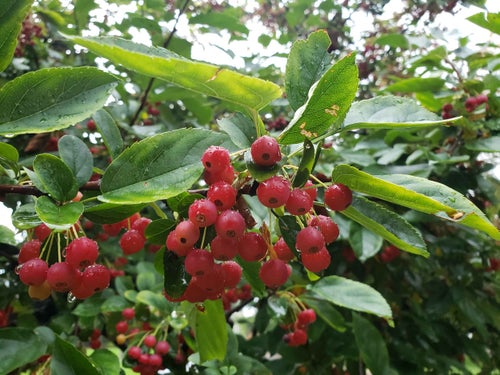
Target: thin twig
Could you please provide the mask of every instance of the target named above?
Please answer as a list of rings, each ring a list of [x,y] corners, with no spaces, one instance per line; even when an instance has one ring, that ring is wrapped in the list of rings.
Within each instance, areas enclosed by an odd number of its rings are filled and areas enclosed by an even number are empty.
[[[45,193],[41,191],[36,187],[32,185],[22,185],[4,184],[0,184],[0,195],[11,193],[16,194],[29,195],[38,196],[45,195]],[[93,190],[100,190],[100,180],[96,181],[90,181],[80,187],[80,190],[86,191]]]
[[[145,106],[148,100],[148,96],[153,86],[155,79],[153,76],[149,81],[142,95],[141,94],[140,104],[130,122],[130,126],[134,125]],[[188,5],[190,0],[185,0],[185,1],[179,12],[178,16],[177,16],[173,27],[167,38],[165,40],[162,46],[163,48],[167,48],[171,41],[174,35],[177,30],[177,25],[182,15],[185,11]]]

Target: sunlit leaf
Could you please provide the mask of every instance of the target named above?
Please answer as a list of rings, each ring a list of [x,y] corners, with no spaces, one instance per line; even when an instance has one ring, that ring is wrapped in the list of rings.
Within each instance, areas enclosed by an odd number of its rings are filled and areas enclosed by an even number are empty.
[[[149,47],[126,40],[113,37],[90,37],[86,38],[66,35],[66,37],[74,42],[87,48],[98,55],[106,58],[129,69],[145,75],[158,78],[206,95],[218,98],[233,104],[253,110],[260,109],[281,95],[281,89],[273,83],[244,75],[230,70],[205,63],[192,61],[182,57],[168,50],[158,47]]]
[[[309,90],[313,84],[321,78],[321,77],[330,66],[332,58],[328,51],[331,41],[326,31],[322,30],[310,34],[306,40],[300,40],[295,42],[290,51],[287,61],[285,80],[286,93],[292,109],[296,110],[306,102]]]
[[[66,128],[86,118],[103,106],[109,95],[109,91],[117,84],[117,78],[92,67],[65,67],[63,68],[47,68],[24,74],[10,81],[0,88],[0,135],[35,133],[42,133]]]
[[[34,183],[38,183],[41,190],[48,193],[54,200],[61,202],[69,201],[75,197],[78,191],[78,186],[72,170],[59,158],[51,154],[38,154],[33,161],[33,168],[38,180]]]
[[[324,300],[343,307],[354,310],[373,314],[382,317],[387,320],[392,320],[392,312],[390,306],[380,293],[368,285],[338,276],[328,276],[321,279],[307,288],[318,297]]]
[[[484,213],[463,195],[449,187],[440,183],[415,176],[398,174],[374,176],[348,165],[338,165],[332,173],[332,179],[337,182],[345,184],[353,190],[393,203],[436,216],[440,218],[477,229],[486,233],[494,239],[500,239],[500,232],[487,218]]]
[[[14,54],[18,42],[17,38],[22,28],[22,22],[28,14],[33,0],[3,0],[0,9],[0,72],[4,70],[10,63]]]
[[[306,138],[311,140],[325,134],[328,130],[335,129],[340,127],[349,109],[357,91],[358,85],[358,73],[354,54],[351,54],[340,60],[324,73],[320,79],[311,87],[307,101],[302,107],[298,108],[289,124],[283,131],[278,138],[279,143],[286,144],[302,143]]]
[[[425,127],[449,124],[459,119],[457,118],[443,120],[435,114],[422,107],[414,100],[410,98],[391,96],[381,96],[353,103],[350,110],[345,119],[342,130],[347,131],[356,129],[371,128],[381,129],[402,128]]]
[[[211,145],[219,145],[233,147],[224,134],[201,129],[181,129],[156,135],[135,143],[114,160],[107,169],[102,178],[101,186],[102,196],[98,197],[105,202],[119,204],[128,204],[147,203],[176,196],[190,188],[199,178],[203,170],[201,159],[203,152]]]

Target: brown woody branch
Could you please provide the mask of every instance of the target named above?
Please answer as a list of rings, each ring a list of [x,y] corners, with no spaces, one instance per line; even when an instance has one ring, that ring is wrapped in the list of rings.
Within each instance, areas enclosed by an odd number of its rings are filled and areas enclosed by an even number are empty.
[[[36,196],[47,195],[36,187],[32,185],[22,185],[4,184],[0,184],[0,195],[10,194],[14,194],[31,195]],[[79,190],[83,191],[100,190],[100,180],[95,181],[90,181],[85,184],[81,186]]]

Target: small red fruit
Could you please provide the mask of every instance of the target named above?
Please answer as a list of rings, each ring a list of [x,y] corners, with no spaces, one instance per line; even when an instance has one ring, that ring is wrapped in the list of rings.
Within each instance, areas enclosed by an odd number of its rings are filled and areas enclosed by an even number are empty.
[[[279,145],[276,139],[272,137],[266,135],[256,139],[251,146],[251,155],[253,160],[256,165],[268,167],[273,165],[280,161],[282,157]]]
[[[331,185],[325,190],[324,199],[325,204],[331,209],[335,211],[341,211],[347,208],[352,202],[352,191],[346,186],[337,182],[336,184]]]

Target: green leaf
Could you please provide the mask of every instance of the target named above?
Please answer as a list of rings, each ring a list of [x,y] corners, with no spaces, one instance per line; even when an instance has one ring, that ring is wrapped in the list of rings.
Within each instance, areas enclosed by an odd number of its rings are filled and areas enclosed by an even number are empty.
[[[226,322],[222,301],[219,299],[217,300],[207,300],[203,303],[202,308],[196,308],[194,315],[194,322],[193,326],[195,331],[195,336],[201,363],[211,360],[217,359],[222,361],[226,355],[228,338]]]
[[[389,175],[373,176],[348,165],[339,165],[332,171],[332,179],[336,182],[343,183],[353,190],[393,203],[436,216],[440,218],[483,231],[496,240],[500,239],[500,232],[474,204],[458,192],[445,185],[416,176],[395,174]]]
[[[135,213],[140,211],[147,205],[143,204],[133,204],[127,205],[119,204],[103,203],[99,203],[94,205],[85,207],[84,216],[94,223],[102,224],[111,223],[116,223],[131,216]]]
[[[51,359],[50,368],[52,374],[79,375],[83,374],[88,375],[101,375],[102,373],[98,367],[93,363],[81,352],[77,349],[73,345],[57,336],[55,342]]]
[[[70,202],[63,205],[57,205],[49,196],[42,196],[36,199],[35,209],[41,220],[45,223],[52,229],[61,231],[69,229],[74,224],[78,221],[84,209],[84,206],[82,202]]]
[[[435,114],[418,105],[416,101],[410,98],[391,96],[380,96],[374,98],[360,101],[353,104],[345,119],[343,126],[342,131],[348,131],[356,129],[369,128],[384,129],[416,127],[426,127],[446,124],[458,120],[459,118],[443,120]]]
[[[175,298],[181,297],[189,283],[191,276],[186,272],[184,264],[184,258],[177,256],[174,252],[170,251],[165,251],[163,265],[164,263],[164,287],[166,292],[170,297]]]
[[[147,227],[146,226],[145,235],[147,239],[150,243],[161,244],[165,244],[168,234],[175,228],[177,221],[170,219],[161,219],[152,221]]]
[[[18,229],[23,230],[33,228],[37,226],[42,223],[35,210],[35,203],[28,203],[21,206],[15,210],[12,216],[12,221],[14,226]]]
[[[68,39],[87,48],[98,55],[106,58],[129,69],[145,75],[161,79],[202,94],[208,95],[248,109],[259,110],[281,95],[281,90],[277,85],[271,82],[247,76],[227,69],[204,63],[191,61],[163,48],[155,47],[149,47],[119,38],[111,37],[94,38],[90,37],[86,38],[66,35]]]
[[[296,248],[296,242],[295,240],[298,233],[302,229],[298,223],[295,216],[289,215],[285,215],[283,216],[279,216],[277,217],[281,235],[282,235],[283,239],[290,249],[294,254],[299,259],[299,254]]]
[[[467,18],[468,20],[481,27],[500,35],[500,12],[494,13],[484,13],[480,12],[482,13],[477,13]]]
[[[262,281],[259,276],[260,264],[257,262],[249,262],[244,260],[239,257],[235,258],[242,268],[243,272],[243,276],[246,281],[251,285],[253,295],[258,297],[262,297],[266,295],[266,286]]]
[[[120,312],[125,308],[129,307],[129,304],[127,300],[122,296],[118,295],[115,295],[110,297],[105,299],[105,300],[100,307],[100,311],[103,313],[112,312]]]
[[[0,105],[3,109],[0,113],[0,135],[13,135],[31,133],[43,133],[66,128],[88,117],[95,111],[103,106],[109,95],[109,91],[117,84],[117,78],[92,67],[65,67],[63,68],[47,68],[24,74],[5,84],[0,90]]]
[[[65,164],[73,171],[73,175],[76,177],[77,185],[80,186],[88,182],[93,172],[93,158],[90,151],[84,142],[77,137],[72,135],[66,135],[59,139],[58,146],[59,155]]]
[[[433,92],[438,91],[442,88],[445,83],[445,80],[440,78],[427,78],[413,77],[411,78],[403,79],[396,82],[386,87],[385,90],[394,93],[410,93],[427,91],[431,91]]]
[[[202,14],[198,14],[190,18],[189,21],[190,24],[201,24],[210,26],[215,28],[228,30],[229,31],[247,35],[249,31],[248,29],[241,20],[242,14],[237,13],[235,8],[230,7],[217,12],[211,11]]]
[[[285,88],[290,105],[295,111],[307,101],[308,93],[312,85],[321,78],[321,77],[330,66],[332,58],[328,51],[331,41],[326,31],[322,30],[310,34],[306,40],[296,41],[292,46],[287,61],[285,77]]]
[[[293,187],[301,187],[307,182],[314,167],[316,160],[316,155],[315,151],[314,146],[310,141],[306,139],[303,146],[303,155],[301,160],[297,171],[294,177],[292,184]]]
[[[250,150],[247,150],[244,155],[244,159],[246,164],[246,168],[247,168],[250,174],[256,181],[261,182],[266,180],[276,175],[281,168],[283,164],[284,160],[282,160],[278,163],[271,166],[262,166],[255,164],[252,158]]]
[[[4,142],[0,142],[0,157],[10,161],[16,163],[19,161],[19,153],[15,147],[9,144]]]
[[[389,321],[392,321],[392,312],[390,306],[380,293],[368,285],[338,276],[328,276],[323,278],[314,284],[308,286],[308,289],[317,296],[324,300],[343,307],[354,310],[369,313],[379,316]]]
[[[383,238],[375,233],[359,225],[355,222],[351,222],[348,240],[358,259],[363,262],[373,256],[379,251],[382,246],[383,242]]]
[[[140,272],[137,276],[136,282],[138,290],[142,291],[143,290],[150,290],[154,289],[156,284],[156,280],[155,273],[153,272]]]
[[[383,206],[364,197],[354,195],[352,205],[339,213],[346,216],[378,235],[378,239],[366,240],[367,233],[360,233],[352,237],[353,233],[350,234],[349,240],[359,259],[364,260],[373,255],[379,250],[381,245],[380,238],[383,238],[400,249],[412,253],[428,257],[429,255],[426,249],[426,244],[422,237],[420,232],[409,223],[406,219]]]
[[[109,152],[112,159],[116,159],[122,151],[124,146],[122,137],[120,131],[116,122],[109,112],[104,109],[99,109],[93,116],[97,128],[102,136],[104,142]]]
[[[97,349],[89,356],[92,361],[99,369],[101,374],[120,374],[121,370],[121,365],[119,357],[110,350],[106,349]]]
[[[353,330],[357,345],[362,359],[370,371],[374,375],[389,375],[389,356],[385,341],[379,331],[366,319],[357,314],[353,314]]]
[[[68,201],[74,198],[78,191],[78,186],[72,171],[62,160],[55,156],[50,154],[38,154],[33,161],[33,168],[38,179],[37,183],[41,184],[40,189],[46,192],[50,195],[57,201],[62,202]]]
[[[295,112],[294,117],[278,138],[278,141],[282,144],[291,144],[303,142],[305,138],[309,139],[313,139],[323,135],[331,129],[335,130],[340,127],[355,97],[358,86],[358,73],[354,54],[350,54],[335,64],[311,87],[307,102]]]
[[[103,195],[98,198],[105,202],[119,204],[147,203],[176,196],[190,188],[199,178],[203,170],[201,159],[203,152],[211,145],[222,145],[232,148],[226,135],[202,129],[181,129],[156,135],[135,143],[114,160],[107,169],[102,178],[101,187]]]
[[[165,298],[162,294],[153,292],[149,290],[142,290],[137,294],[136,299],[136,303],[142,303],[155,309],[159,311],[163,314],[168,314],[173,310],[170,304]]]
[[[47,346],[43,340],[36,334],[32,331],[24,328],[2,328],[0,331],[0,355],[0,374],[8,374],[17,369],[37,359],[47,352]]]
[[[216,121],[220,129],[228,134],[232,142],[237,146],[242,149],[249,148],[255,139],[257,138],[255,126],[251,119],[244,115],[240,113],[236,113],[230,116],[226,116]]]
[[[7,245],[16,246],[17,244],[16,240],[15,239],[15,235],[13,231],[9,228],[3,225],[0,225],[0,243]]]
[[[104,300],[100,294],[96,294],[91,297],[86,299],[80,303],[78,305],[71,313],[79,317],[94,317],[101,313],[101,306],[104,302]]]
[[[500,152],[500,136],[491,136],[493,137],[477,139],[465,142],[465,146],[468,150],[484,152]]]
[[[301,301],[302,301],[311,308],[314,309],[317,315],[330,326],[334,329],[340,332],[345,332],[346,330],[345,320],[341,313],[333,307],[331,303],[317,298],[318,297],[309,291],[299,296]]]
[[[4,70],[9,66],[15,51],[18,42],[17,38],[22,28],[22,22],[28,14],[32,4],[33,0],[4,0],[0,9],[0,72]]]
[[[380,36],[374,41],[374,45],[384,46],[388,46],[392,48],[408,48],[409,44],[408,40],[404,35],[397,33],[393,33],[391,34],[385,34]]]

